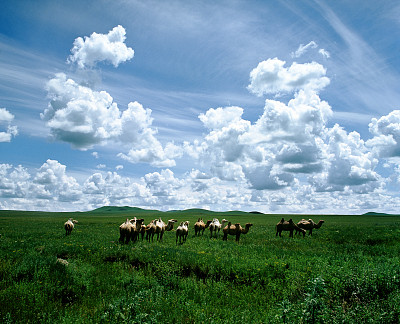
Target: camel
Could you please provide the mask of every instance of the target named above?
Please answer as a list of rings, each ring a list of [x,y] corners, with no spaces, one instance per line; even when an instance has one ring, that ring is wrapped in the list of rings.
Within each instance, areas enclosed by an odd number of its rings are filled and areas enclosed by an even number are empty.
[[[150,242],[150,240],[153,241],[153,239],[155,231],[155,224],[156,220],[152,220],[146,227],[145,229],[146,235],[146,240]]]
[[[76,220],[74,220],[71,218],[64,223],[64,227],[66,231],[66,236],[71,234],[72,231],[74,227],[74,223],[75,224],[79,222]]]
[[[293,239],[293,231],[295,230],[303,233],[304,234],[305,234],[305,230],[301,228],[300,228],[294,223],[292,219],[288,220],[290,221],[285,221],[283,217],[280,222],[276,225],[276,236],[281,236],[282,231],[288,231],[290,232],[289,237],[292,237]]]
[[[140,236],[141,234],[141,239],[143,242],[144,238],[146,231],[146,225],[142,224],[141,225],[139,231]]]
[[[144,219],[138,219],[135,217],[132,219],[126,219],[126,221],[120,225],[119,230],[120,228],[120,235],[119,242],[124,243],[128,244],[129,242],[130,241],[134,242],[136,241],[139,234],[140,229],[144,221]]]
[[[168,220],[168,224],[165,224],[160,218],[157,220],[155,220],[155,230],[154,234],[157,234],[157,242],[158,240],[162,241],[163,235],[165,231],[171,231],[173,228],[175,222],[177,222],[177,220],[173,219]]]
[[[308,229],[309,233],[307,234],[312,236],[312,230],[315,229],[319,229],[322,225],[324,222],[324,220],[320,220],[317,224],[311,219],[307,220],[303,219],[297,223],[297,226],[300,228],[305,230],[306,232]],[[300,231],[296,230],[296,234],[298,234],[298,232]],[[303,236],[305,236],[305,232],[303,232]]]
[[[131,238],[132,241],[135,242],[137,241],[139,234],[141,230],[141,228],[144,222],[144,219],[136,219],[136,217],[135,216],[136,221],[133,223],[131,219],[131,222],[133,225],[134,226],[133,231],[131,234],[132,235]]]
[[[178,244],[178,239],[179,237],[179,242],[181,245],[181,240],[183,239],[183,241],[182,243],[185,242],[188,235],[189,223],[189,221],[184,221],[186,222],[181,222],[176,231],[176,244]]]
[[[221,224],[217,218],[214,218],[210,224],[209,223],[210,234],[210,238],[214,237],[213,236],[213,231],[216,239],[221,229],[222,228],[223,228],[228,221],[225,219],[222,220],[222,222]]]
[[[132,232],[134,231],[134,226],[128,218],[127,217],[126,221],[119,226],[120,235],[119,242],[128,244],[132,236]]]
[[[240,224],[238,223],[237,223],[234,225],[230,224],[232,223],[230,221],[226,227],[224,227],[223,232],[224,233],[223,240],[227,241],[228,234],[231,235],[235,235],[236,237],[236,241],[239,242],[240,236],[242,234],[247,234],[251,226],[253,226],[254,225],[250,223],[246,223],[245,228],[242,228]]]
[[[201,232],[203,236],[205,229],[209,226],[212,221],[210,220],[209,219],[205,225],[204,221],[201,219],[203,218],[198,218],[198,221],[194,224],[195,236],[200,235],[200,231]]]

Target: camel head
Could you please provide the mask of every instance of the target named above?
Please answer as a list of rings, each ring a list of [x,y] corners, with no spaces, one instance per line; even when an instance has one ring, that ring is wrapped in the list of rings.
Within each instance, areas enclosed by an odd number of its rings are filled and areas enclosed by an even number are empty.
[[[138,219],[136,222],[136,227],[139,228],[141,227],[144,222],[144,219]]]
[[[245,228],[241,230],[242,234],[244,234],[248,233],[249,230],[252,225],[253,227],[253,224],[251,223],[246,223],[245,226]]]
[[[209,226],[212,222],[212,220],[207,220],[207,223],[205,224],[205,228],[208,228]]]
[[[173,229],[174,225],[174,224],[178,221],[174,219],[170,219],[169,221],[168,219],[168,223],[166,227],[166,231],[171,231]]]
[[[79,222],[77,220],[73,220],[71,221],[75,224]]]

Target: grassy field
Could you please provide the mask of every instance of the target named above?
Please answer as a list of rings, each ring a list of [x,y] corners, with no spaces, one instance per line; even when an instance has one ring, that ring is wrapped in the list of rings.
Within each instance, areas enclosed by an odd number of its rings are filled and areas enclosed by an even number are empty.
[[[400,217],[385,215],[351,216],[313,216],[314,221],[325,219],[324,225],[311,236],[290,238],[286,231],[281,238],[275,236],[275,225],[283,215],[266,215],[240,212],[214,213],[201,210],[178,211],[165,213],[126,208],[105,208],[83,213],[55,213],[0,211],[0,323],[111,323],[115,322],[140,323],[400,323]],[[166,232],[163,242],[139,242],[123,245],[118,243],[120,225],[127,217],[144,217],[146,225],[152,219],[160,217],[165,221],[172,218],[190,221],[190,230],[187,242],[181,245],[175,245],[175,232]],[[254,224],[247,235],[242,235],[238,245],[232,236],[223,242],[221,233],[218,239],[210,239],[208,230],[200,237],[194,237],[193,226],[198,217],[226,219],[243,224],[250,222]],[[66,236],[62,225],[71,216],[79,221],[70,236]],[[309,216],[285,215],[285,219],[291,218],[296,221]],[[57,257],[67,261],[68,265],[57,262]]]

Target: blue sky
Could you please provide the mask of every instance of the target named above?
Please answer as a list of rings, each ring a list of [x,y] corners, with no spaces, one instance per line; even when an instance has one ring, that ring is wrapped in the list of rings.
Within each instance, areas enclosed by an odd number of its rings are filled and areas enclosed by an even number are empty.
[[[398,213],[400,172],[400,56],[400,6],[394,1],[105,1],[2,1],[0,9],[0,209],[68,211],[88,210],[106,205],[125,205],[164,210],[191,208],[206,208],[214,210],[254,210],[271,213],[322,213],[355,214],[371,211]]]

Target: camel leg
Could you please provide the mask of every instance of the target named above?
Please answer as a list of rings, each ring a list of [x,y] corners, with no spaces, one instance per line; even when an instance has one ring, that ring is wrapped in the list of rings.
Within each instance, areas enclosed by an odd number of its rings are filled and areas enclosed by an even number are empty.
[[[293,238],[293,230],[290,230],[290,234],[289,237]]]
[[[223,240],[226,241],[227,239],[227,234],[224,233]]]
[[[236,241],[239,242],[240,237],[240,233],[236,234]]]
[[[312,235],[312,229],[309,230],[309,235],[313,236]]]

